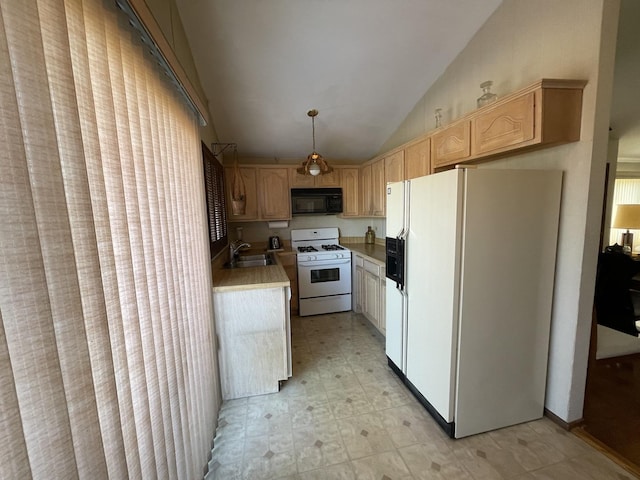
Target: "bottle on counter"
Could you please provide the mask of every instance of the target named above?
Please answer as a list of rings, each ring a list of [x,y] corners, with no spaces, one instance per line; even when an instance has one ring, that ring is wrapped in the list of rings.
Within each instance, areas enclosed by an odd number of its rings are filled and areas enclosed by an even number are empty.
[[[375,242],[375,232],[370,225],[369,227],[368,225],[368,229],[365,235],[365,244],[374,244]]]

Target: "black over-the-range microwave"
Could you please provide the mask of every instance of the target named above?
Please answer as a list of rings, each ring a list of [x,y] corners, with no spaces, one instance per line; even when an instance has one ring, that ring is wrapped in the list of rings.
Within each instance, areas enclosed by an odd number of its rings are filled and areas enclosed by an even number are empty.
[[[342,192],[342,188],[292,188],[291,193],[292,215],[313,214],[337,214],[342,213],[343,209]]]

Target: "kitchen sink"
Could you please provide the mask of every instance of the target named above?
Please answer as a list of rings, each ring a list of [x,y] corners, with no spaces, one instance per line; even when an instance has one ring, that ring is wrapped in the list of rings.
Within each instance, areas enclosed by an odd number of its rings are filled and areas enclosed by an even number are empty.
[[[228,263],[224,266],[227,268],[240,268],[253,267],[273,265],[276,263],[274,258],[272,254],[256,254],[252,255],[239,255],[234,262]]]

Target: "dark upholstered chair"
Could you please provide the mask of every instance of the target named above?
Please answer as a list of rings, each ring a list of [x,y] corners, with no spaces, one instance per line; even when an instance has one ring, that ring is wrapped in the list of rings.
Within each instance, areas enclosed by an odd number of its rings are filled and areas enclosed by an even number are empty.
[[[595,294],[595,303],[597,320],[598,324],[635,336],[639,335],[637,325],[640,325],[640,291],[632,289],[632,278],[640,272],[640,261],[636,261],[626,254],[613,247],[608,247],[606,251],[600,254],[598,264]]]

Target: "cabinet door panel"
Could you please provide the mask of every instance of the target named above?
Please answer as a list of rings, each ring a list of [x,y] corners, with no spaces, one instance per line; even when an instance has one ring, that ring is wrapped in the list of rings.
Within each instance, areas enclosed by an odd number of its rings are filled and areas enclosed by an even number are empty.
[[[310,175],[304,175],[297,173],[297,167],[293,167],[288,169],[289,175],[289,183],[291,188],[305,188],[314,187],[314,177]]]
[[[364,273],[364,281],[365,299],[364,312],[368,319],[379,329],[379,303],[380,291],[379,278],[375,275],[365,270]]]
[[[290,212],[290,195],[288,177],[288,172],[286,168],[260,168],[258,172],[261,195],[261,203],[260,207],[261,213],[261,218],[268,219],[287,219],[291,217]]]
[[[372,205],[372,169],[371,165],[367,165],[360,170],[360,211],[362,215],[371,215],[373,210]]]
[[[314,177],[315,179],[315,187],[340,187],[340,177],[341,169],[337,168],[331,172],[327,174]]]
[[[384,168],[385,170],[385,182],[396,182],[404,180],[405,168],[405,153],[403,149],[385,158]]]
[[[472,123],[473,139],[473,155],[483,154],[489,152],[516,145],[534,139],[534,91],[524,96],[489,110],[473,119]]]
[[[435,167],[451,164],[458,160],[464,159],[470,156],[470,121],[464,121],[445,128],[433,135],[431,141],[431,157]]]
[[[383,158],[371,165],[372,180],[371,181],[371,196],[372,214],[375,216],[385,216],[386,185],[385,180],[385,164]]]
[[[406,179],[411,179],[430,174],[430,162],[429,139],[425,139],[425,140],[410,146],[405,151],[405,165]]]
[[[359,199],[358,190],[359,170],[356,168],[343,168],[341,174],[341,184],[343,191],[343,216],[357,216],[359,213]]]

